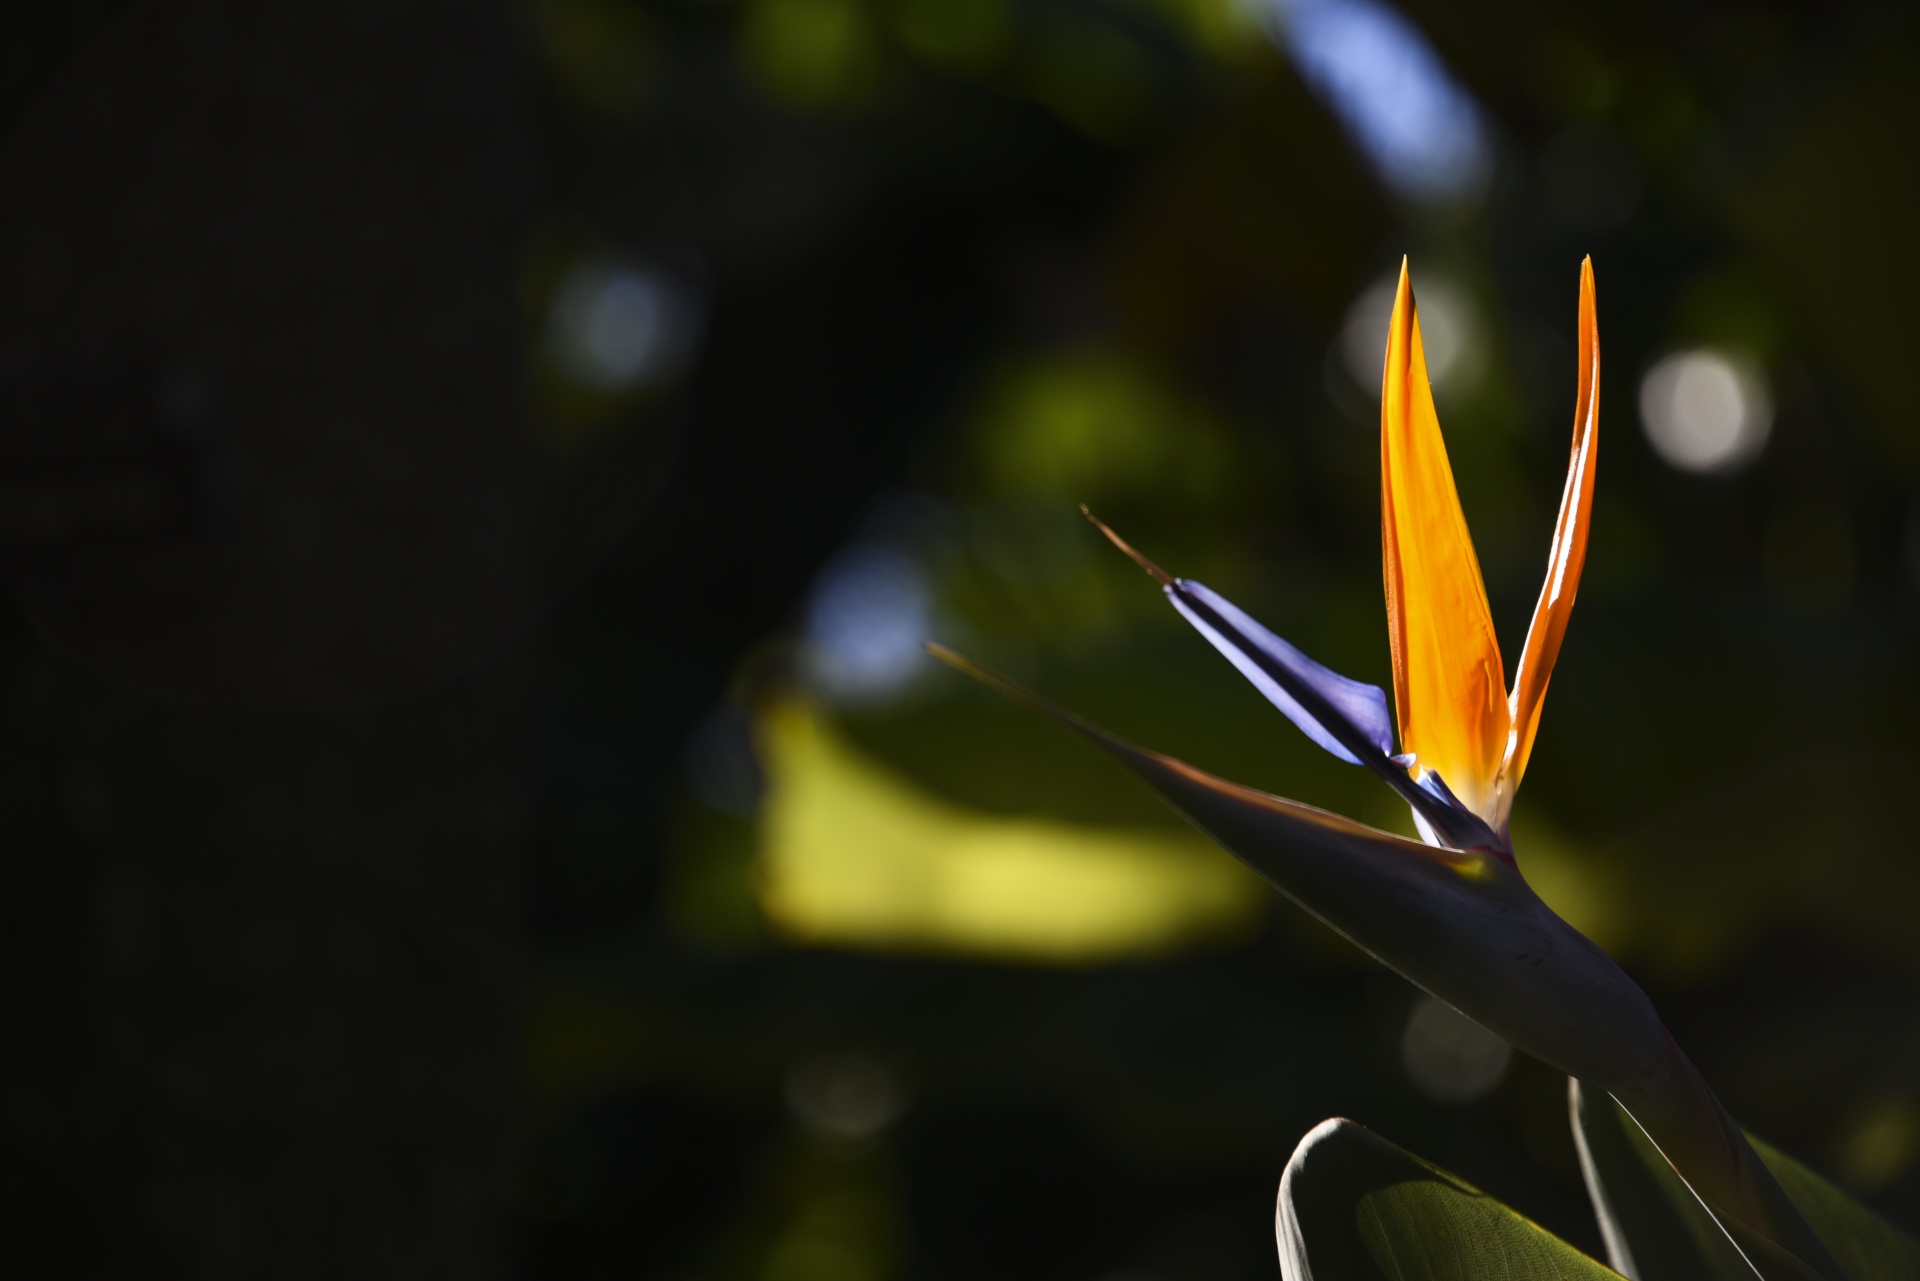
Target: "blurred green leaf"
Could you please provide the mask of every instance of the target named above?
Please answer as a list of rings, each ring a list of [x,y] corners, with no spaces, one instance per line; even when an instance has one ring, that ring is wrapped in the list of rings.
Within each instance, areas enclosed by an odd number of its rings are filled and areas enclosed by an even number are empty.
[[[1346,1119],[1332,1119],[1313,1129],[1296,1149],[1281,1182],[1277,1229],[1283,1275],[1290,1281],[1362,1281],[1585,1281],[1618,1275],[1491,1197]]]
[[[1756,1150],[1849,1275],[1857,1281],[1920,1281],[1920,1243],[1803,1165],[1766,1144],[1749,1136]]]
[[[1259,921],[1269,898],[1243,869],[1189,829],[1081,824],[972,810],[920,789],[847,744],[817,708],[791,700],[765,707],[756,724],[768,778],[752,881],[761,908],[778,932],[792,941],[908,953],[939,953],[1061,964],[1085,964],[1160,953],[1202,942],[1238,938]]]
[[[1573,1085],[1573,1114],[1582,1167],[1614,1268],[1638,1281],[1743,1281],[1756,1273],[1638,1127],[1610,1097],[1580,1088]],[[1749,1136],[1754,1148],[1807,1221],[1854,1281],[1897,1281],[1920,1277],[1920,1244],[1792,1158]]]

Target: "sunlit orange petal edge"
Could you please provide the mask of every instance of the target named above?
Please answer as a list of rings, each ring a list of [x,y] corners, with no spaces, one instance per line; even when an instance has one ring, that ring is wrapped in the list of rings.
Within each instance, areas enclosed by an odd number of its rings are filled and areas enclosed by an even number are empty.
[[[1503,829],[1513,796],[1523,776],[1531,752],[1547,687],[1568,625],[1584,563],[1590,527],[1597,449],[1600,358],[1593,268],[1590,257],[1582,261],[1578,323],[1579,361],[1575,417],[1570,463],[1550,553],[1546,576],[1532,619],[1509,702],[1511,725],[1500,777],[1500,811],[1492,818]]]
[[[1495,811],[1499,769],[1508,746],[1509,713],[1503,667],[1480,569],[1460,504],[1434,406],[1410,278],[1404,259],[1389,330],[1382,389],[1382,520],[1385,590],[1401,751],[1413,753],[1423,768],[1437,771],[1466,806],[1490,820]]]

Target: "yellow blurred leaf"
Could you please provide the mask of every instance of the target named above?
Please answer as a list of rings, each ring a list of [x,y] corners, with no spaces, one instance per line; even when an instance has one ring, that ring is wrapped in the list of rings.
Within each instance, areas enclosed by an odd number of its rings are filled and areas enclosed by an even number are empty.
[[[1148,955],[1243,935],[1264,913],[1269,897],[1264,885],[1197,833],[1140,827],[1082,825],[1054,819],[999,816],[968,809],[933,795],[846,745],[812,707],[788,701],[763,713],[759,732],[769,785],[762,817],[756,882],[761,907],[778,932],[796,942],[887,951],[942,953],[1067,964],[1092,963]]]

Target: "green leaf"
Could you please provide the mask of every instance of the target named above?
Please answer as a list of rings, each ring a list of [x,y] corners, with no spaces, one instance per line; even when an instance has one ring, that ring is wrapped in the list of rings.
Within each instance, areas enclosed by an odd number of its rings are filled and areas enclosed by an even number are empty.
[[[1350,1121],[1333,1118],[1304,1137],[1288,1165],[1281,1184],[1276,1227],[1284,1281],[1617,1281],[1618,1275],[1498,1201]]]
[[[1571,1090],[1575,1133],[1583,1170],[1614,1268],[1637,1281],[1749,1281],[1757,1274],[1718,1223],[1686,1187],[1644,1133],[1612,1098],[1574,1082]],[[1758,1139],[1747,1138],[1805,1220],[1853,1281],[1920,1281],[1920,1243],[1812,1171]]]
[[[1586,1089],[1570,1078],[1570,1106],[1581,1167],[1613,1269],[1635,1281],[1753,1281],[1757,1273],[1641,1130],[1606,1092]]]
[[[1810,1169],[1750,1135],[1749,1139],[1783,1188],[1853,1281],[1920,1281],[1920,1241],[1900,1230]]]

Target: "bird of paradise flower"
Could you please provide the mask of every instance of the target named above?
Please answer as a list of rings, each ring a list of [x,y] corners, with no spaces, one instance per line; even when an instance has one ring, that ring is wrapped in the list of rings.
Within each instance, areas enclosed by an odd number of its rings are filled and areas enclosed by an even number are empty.
[[[1598,437],[1600,355],[1591,259],[1580,270],[1577,394],[1570,462],[1542,588],[1510,689],[1433,402],[1413,290],[1403,262],[1387,340],[1381,403],[1382,542],[1394,696],[1320,665],[1212,590],[1165,572],[1088,513],[1104,534],[1159,582],[1172,605],[1294,724],[1335,757],[1375,772],[1410,805],[1424,844],[1234,783],[1126,742],[937,645],[935,656],[1053,718],[1113,758],[1287,896],[1422,988],[1592,1090],[1608,1093],[1654,1144],[1758,1276],[1843,1279],[1846,1275],[1662,1024],[1646,994],[1607,955],[1543,904],[1522,876],[1508,832],[1512,804],[1535,743],[1545,696],[1573,608],[1590,533]]]

